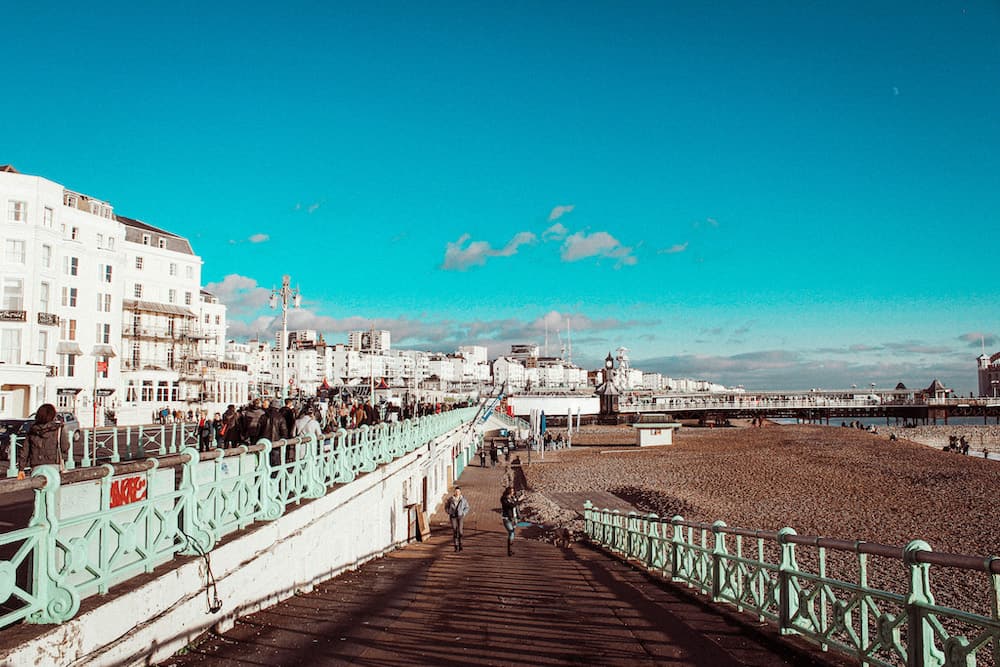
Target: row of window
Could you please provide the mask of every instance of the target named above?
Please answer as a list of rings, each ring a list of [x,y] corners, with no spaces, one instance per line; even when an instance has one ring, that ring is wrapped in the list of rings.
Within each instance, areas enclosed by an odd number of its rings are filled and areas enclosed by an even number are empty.
[[[7,217],[8,222],[17,223],[28,223],[28,205],[26,201],[16,200],[8,200]],[[115,236],[98,233],[96,237],[96,245],[98,249],[114,250],[115,244]],[[80,228],[76,226],[68,226],[62,222],[60,227],[64,237],[76,241],[80,240]],[[43,207],[42,226],[51,230],[54,226],[54,209],[48,206]],[[101,217],[110,218],[110,208],[102,203],[92,202],[91,212]],[[98,204],[96,210],[93,204]]]
[[[179,401],[179,382],[158,381],[155,386],[155,399],[154,396],[154,385],[152,380],[142,380],[141,391],[141,401],[146,402],[153,402],[154,400],[159,403],[174,401]],[[133,381],[130,381],[126,389],[126,395],[125,400],[128,402],[137,402],[137,396],[136,388]]]
[[[2,287],[0,293],[0,309],[4,310],[21,311],[25,310],[24,303],[24,282],[22,278],[16,277],[5,277],[2,281]],[[50,306],[51,285],[47,282],[40,282],[37,296],[38,312],[51,313]],[[61,306],[73,308],[78,307],[79,289],[75,287],[63,286],[61,293]],[[112,294],[100,292],[96,296],[97,312],[112,313]]]
[[[136,299],[143,299],[144,289],[142,283],[136,283],[133,290],[133,294]],[[168,290],[168,303],[172,304],[177,303],[177,290],[172,288]],[[184,304],[190,306],[193,302],[193,293],[189,291],[184,293]]]
[[[14,365],[22,363],[22,337],[23,333],[21,329],[5,328],[0,331],[0,362]],[[38,333],[36,340],[36,346],[33,362],[44,365],[48,364],[49,332],[41,329]],[[76,363],[74,354],[59,354],[60,375],[73,376]],[[111,325],[106,323],[96,323],[96,344],[111,344]],[[76,341],[76,320],[64,320],[61,336],[64,340]],[[98,371],[98,375],[104,378],[108,377],[108,370]],[[102,356],[101,360],[107,362],[107,358]]]
[[[168,266],[168,272],[170,276],[178,276],[178,267],[177,263],[170,262]],[[135,256],[135,268],[141,271],[144,267],[144,258],[141,256]],[[185,265],[185,277],[191,280],[194,276],[194,267],[190,265]]]

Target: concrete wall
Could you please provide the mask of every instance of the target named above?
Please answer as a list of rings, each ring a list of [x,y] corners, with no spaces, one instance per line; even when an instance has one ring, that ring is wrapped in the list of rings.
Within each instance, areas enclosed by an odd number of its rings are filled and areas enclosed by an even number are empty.
[[[534,408],[544,411],[547,416],[560,416],[565,417],[570,409],[575,417],[579,408],[581,415],[594,415],[599,413],[600,409],[599,398],[595,396],[544,396],[516,395],[508,398],[508,404],[512,406],[514,415],[521,417],[527,417]]]
[[[445,497],[455,469],[456,455],[467,461],[477,438],[463,426],[438,440],[348,484],[334,488],[328,495],[289,511],[276,521],[257,524],[217,546],[208,554],[223,605],[221,612],[210,615],[205,592],[206,572],[204,560],[199,557],[182,559],[151,581],[114,588],[105,602],[0,655],[0,665],[60,664],[115,665],[148,664],[165,660],[212,626],[224,631],[230,628],[238,617],[266,608],[300,591],[306,592],[320,582],[392,550],[407,540],[408,524],[405,505],[421,501],[423,478],[427,478],[429,509],[434,510]]]

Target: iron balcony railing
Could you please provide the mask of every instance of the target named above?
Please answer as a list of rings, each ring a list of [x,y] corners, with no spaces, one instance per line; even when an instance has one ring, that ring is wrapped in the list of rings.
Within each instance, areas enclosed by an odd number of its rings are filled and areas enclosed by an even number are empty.
[[[851,657],[865,665],[921,667],[970,667],[976,665],[1000,665],[1000,619],[997,602],[1000,591],[1000,557],[985,558],[936,552],[924,541],[914,540],[902,548],[867,542],[797,535],[792,528],[770,531],[731,528],[721,521],[711,524],[686,521],[678,515],[671,519],[595,508],[588,500],[584,507],[587,537],[621,557],[672,581],[682,582],[720,602],[730,603],[742,612],[777,623],[782,634],[797,634]],[[989,616],[937,604],[931,586],[931,565],[983,576],[983,591],[989,599]],[[906,576],[896,591],[879,589],[869,584],[870,559],[886,559],[899,565]]]

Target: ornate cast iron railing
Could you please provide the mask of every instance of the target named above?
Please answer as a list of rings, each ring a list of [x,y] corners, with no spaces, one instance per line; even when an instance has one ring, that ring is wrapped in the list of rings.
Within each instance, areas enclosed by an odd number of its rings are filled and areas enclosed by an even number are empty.
[[[768,531],[731,528],[721,521],[710,524],[686,521],[678,515],[671,519],[598,509],[587,501],[584,509],[587,536],[594,542],[658,575],[683,583],[711,597],[713,601],[729,603],[742,612],[777,623],[782,634],[797,634],[854,658],[864,665],[950,667],[1000,664],[1000,557],[982,558],[933,551],[925,541],[915,539],[904,547],[798,535],[790,528]],[[931,585],[930,567],[949,568],[984,577],[983,590],[988,595],[990,611],[988,616],[936,603]],[[881,590],[869,584],[872,557],[897,563],[907,575],[897,591]],[[809,567],[798,564],[809,560]]]
[[[21,621],[56,624],[74,617],[83,598],[105,593],[113,586],[168,562],[177,555],[208,552],[225,536],[258,521],[278,519],[289,506],[324,495],[332,486],[349,482],[452,431],[473,417],[475,408],[466,408],[403,422],[337,432],[324,439],[298,438],[272,443],[263,439],[252,445],[199,453],[186,433],[159,439],[161,457],[62,471],[55,466],[37,466],[29,479],[0,481],[0,495],[34,490],[34,509],[26,527],[0,533],[0,628]],[[95,448],[116,451],[113,443],[99,438]],[[161,437],[169,427],[158,427]]]

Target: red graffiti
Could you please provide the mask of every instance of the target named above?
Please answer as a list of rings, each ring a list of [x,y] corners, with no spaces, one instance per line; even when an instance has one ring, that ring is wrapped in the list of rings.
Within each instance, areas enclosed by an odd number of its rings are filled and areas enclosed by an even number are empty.
[[[110,507],[113,508],[140,501],[146,498],[146,480],[141,476],[133,476],[135,477],[120,478],[112,481],[110,491]]]

